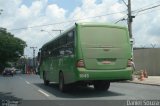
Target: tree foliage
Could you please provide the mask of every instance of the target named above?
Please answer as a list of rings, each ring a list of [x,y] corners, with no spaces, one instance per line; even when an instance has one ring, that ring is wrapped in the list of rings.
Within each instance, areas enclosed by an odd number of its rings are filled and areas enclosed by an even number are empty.
[[[14,35],[8,32],[7,31],[6,29],[2,28],[0,28],[0,65],[1,67],[5,65],[8,62],[13,62],[17,61],[20,57],[21,56],[23,55],[24,51],[24,50],[26,43],[22,40],[20,38],[14,37]]]

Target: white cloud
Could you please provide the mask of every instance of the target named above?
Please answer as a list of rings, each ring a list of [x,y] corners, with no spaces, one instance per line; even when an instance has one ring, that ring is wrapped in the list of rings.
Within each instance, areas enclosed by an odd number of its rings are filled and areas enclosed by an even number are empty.
[[[63,8],[59,8],[56,4],[51,4],[53,5],[48,5],[46,9],[46,16],[50,17],[54,19],[60,19],[60,20],[65,18],[65,10]]]
[[[123,4],[118,3],[117,1],[109,0],[103,0],[102,3],[98,3],[97,5],[96,0],[83,0],[82,6],[81,7],[77,7],[73,13],[72,13],[70,18],[72,18],[74,16],[75,19],[81,19],[91,17],[104,15],[103,17],[91,18],[84,20],[81,21],[99,21],[104,22],[102,21],[108,22],[106,21],[111,22],[112,22],[118,19],[123,16],[124,16],[124,13],[121,13],[113,15],[108,15],[108,16],[107,18],[107,14],[123,11],[124,9],[124,8]]]
[[[160,41],[160,30],[159,32],[160,25],[156,23],[159,23],[160,22],[159,20],[160,16],[159,18],[160,13],[158,9],[159,9],[159,7],[154,9],[153,9],[139,13],[134,20],[133,25],[133,31],[134,37],[136,40],[136,45],[139,46],[143,45],[144,46],[151,46],[151,44],[156,43],[156,45],[160,47],[160,43],[157,41]],[[154,5],[156,5],[158,4],[154,4],[152,3],[157,2],[155,1],[150,2],[152,1],[144,3],[143,1],[143,5],[148,7],[144,7],[146,8]],[[149,5],[149,4],[153,4],[153,5]],[[137,9],[139,7],[138,5]],[[143,7],[142,5],[141,8]],[[160,4],[160,1],[159,2]]]
[[[4,0],[3,1],[3,3],[1,0],[0,8],[1,6],[4,10],[4,13],[1,15],[0,20],[1,25],[0,26],[9,29],[13,29],[29,27],[46,24],[47,23],[54,23],[58,21],[58,18],[61,22],[61,20],[65,20],[66,10],[57,6],[56,4],[46,5],[47,4],[47,0],[36,1],[32,2],[31,6],[28,7],[28,6],[24,4],[20,4],[23,2],[20,0],[13,0],[12,2],[8,2]],[[56,35],[49,35],[48,33],[53,28],[55,28],[52,26],[50,27],[43,27],[31,28],[20,30],[11,30],[11,34],[12,32],[15,36],[20,38],[27,42],[28,47],[32,46],[36,46],[39,48],[45,43],[53,38]],[[29,56],[33,56],[29,53],[33,51],[28,49],[24,52],[27,52],[24,54],[28,54]],[[46,32],[42,32],[39,30],[44,29],[46,30]],[[59,27],[54,27],[57,28]],[[48,32],[47,31],[48,29]]]
[[[121,2],[116,2],[119,0],[102,0],[97,4],[97,0],[82,0],[82,5],[78,7],[76,7],[74,11],[70,13],[62,7],[60,7],[56,4],[48,4],[48,0],[45,0],[33,1],[31,5],[29,6],[22,4],[22,0],[12,0],[8,1],[4,0],[0,0],[0,7],[4,9],[4,13],[0,16],[0,19],[1,27],[5,27],[11,29],[36,26],[39,25],[43,25],[55,23],[75,19],[79,19],[96,16],[103,15],[110,13],[113,13],[122,11],[127,10],[126,6]],[[159,33],[160,24],[156,24],[160,22],[160,13],[159,11],[155,9],[152,14],[145,14],[136,16],[136,17],[133,22],[133,35],[135,39],[136,43],[135,45],[148,45],[154,42],[158,45],[159,45],[160,40],[159,35],[160,31]],[[15,34],[15,36],[19,37],[26,41],[29,47],[32,46],[36,46],[39,48],[46,42],[57,35],[60,32],[51,32],[52,29],[66,29],[66,25],[70,26],[72,24],[70,23],[66,23],[64,24],[59,24],[48,26],[38,27],[34,28],[30,28],[23,30],[12,30],[11,32]],[[114,23],[127,14],[127,11],[122,13],[112,15],[108,15],[101,17],[93,18],[89,18],[85,20],[80,20],[83,21],[96,21],[110,23]],[[145,7],[156,5],[157,1],[158,0],[148,1],[144,0],[138,1],[140,0],[136,0],[132,1],[132,9],[135,10],[141,8],[147,8]],[[120,24],[122,24],[126,25],[126,22],[120,22]],[[44,32],[40,32],[41,29],[47,30]],[[32,52],[32,50],[27,49],[27,51]],[[135,15],[137,14],[132,14]]]
[[[30,14],[31,16],[30,9],[25,5],[21,5],[19,9],[17,11],[17,15],[16,13],[17,17],[19,17],[23,19],[29,18]]]

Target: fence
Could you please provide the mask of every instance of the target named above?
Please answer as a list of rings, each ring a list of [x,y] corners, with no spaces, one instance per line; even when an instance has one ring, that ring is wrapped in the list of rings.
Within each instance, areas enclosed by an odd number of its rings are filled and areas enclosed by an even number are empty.
[[[134,61],[136,66],[136,70],[138,71],[144,69],[146,69],[148,73],[148,75],[153,76],[160,76],[160,48],[135,48],[134,51]]]

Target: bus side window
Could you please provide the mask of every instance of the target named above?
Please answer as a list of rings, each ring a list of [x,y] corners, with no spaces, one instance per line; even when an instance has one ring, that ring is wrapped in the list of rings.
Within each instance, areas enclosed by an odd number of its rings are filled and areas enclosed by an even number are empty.
[[[51,54],[51,51],[48,51],[48,56],[52,55]]]
[[[55,56],[57,57],[59,54],[59,49],[57,47],[55,50]]]
[[[67,55],[71,55],[75,53],[73,53],[74,51],[74,31],[72,31],[68,33],[67,36],[67,42],[65,50],[65,54]]]
[[[62,46],[59,50],[59,52],[60,56],[64,56],[65,54],[65,48],[63,47]]]
[[[61,37],[59,41],[60,43],[60,47],[64,46],[67,42],[67,36],[66,35],[62,37]]]
[[[67,43],[75,41],[74,40],[74,31],[72,31],[67,34],[68,35],[67,38]]]
[[[59,40],[59,56],[64,56],[65,54],[65,45],[67,41],[67,36],[66,35],[62,36]]]

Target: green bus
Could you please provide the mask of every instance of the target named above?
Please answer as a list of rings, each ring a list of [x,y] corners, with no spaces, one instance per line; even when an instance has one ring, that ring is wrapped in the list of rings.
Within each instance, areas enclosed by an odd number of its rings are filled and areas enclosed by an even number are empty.
[[[104,91],[109,89],[110,82],[116,81],[127,80],[131,79],[133,69],[132,68],[129,61],[132,55],[131,51],[132,52],[130,40],[128,33],[128,29],[123,26],[114,25],[110,25],[102,23],[76,23],[73,27],[66,31],[65,31],[56,38],[45,44],[41,48],[38,56],[40,61],[39,66],[40,78],[44,79],[44,84],[47,85],[51,82],[55,82],[59,84],[59,89],[63,92],[67,90],[72,84],[77,86],[82,85],[88,86],[86,85],[93,85],[95,90],[100,90]]]

